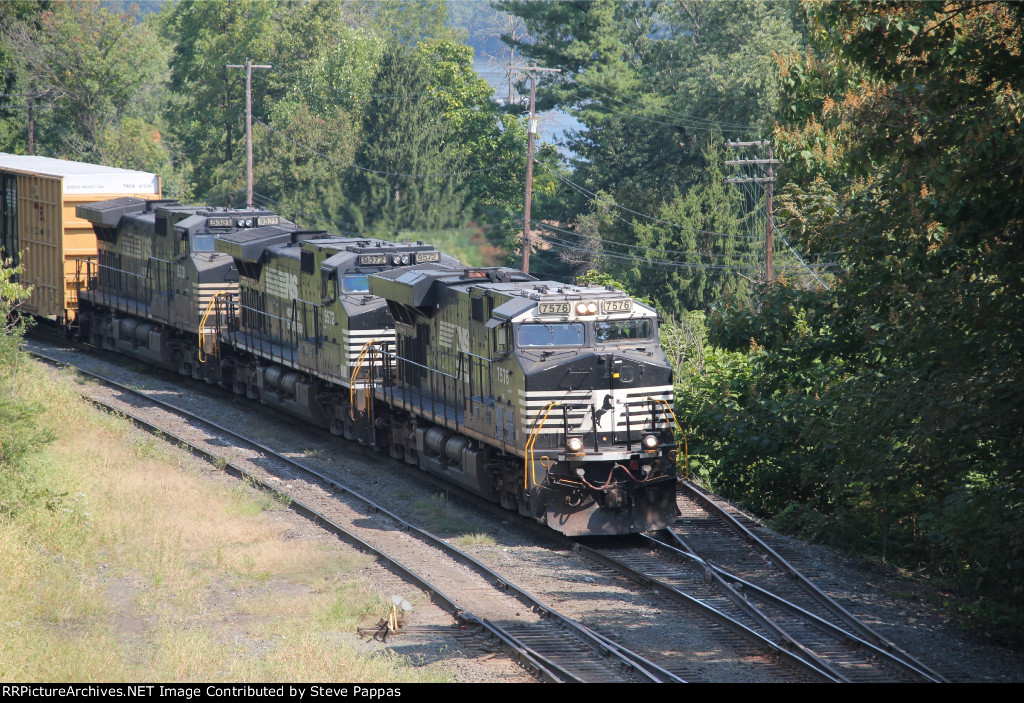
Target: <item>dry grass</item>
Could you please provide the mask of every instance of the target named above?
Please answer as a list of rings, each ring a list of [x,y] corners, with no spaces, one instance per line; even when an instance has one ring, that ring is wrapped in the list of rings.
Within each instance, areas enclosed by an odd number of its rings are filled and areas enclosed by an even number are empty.
[[[444,671],[435,667],[420,668],[385,654],[367,656],[353,645],[354,628],[384,615],[385,604],[350,574],[367,559],[333,542],[288,538],[280,504],[242,484],[228,485],[203,479],[197,460],[159,440],[137,434],[124,423],[79,401],[68,382],[54,382],[39,368],[31,369],[32,383],[21,383],[21,391],[48,403],[47,422],[59,429],[61,438],[33,453],[17,470],[31,472],[36,500],[14,515],[0,515],[0,561],[6,568],[0,583],[0,681],[232,680],[445,681]]]

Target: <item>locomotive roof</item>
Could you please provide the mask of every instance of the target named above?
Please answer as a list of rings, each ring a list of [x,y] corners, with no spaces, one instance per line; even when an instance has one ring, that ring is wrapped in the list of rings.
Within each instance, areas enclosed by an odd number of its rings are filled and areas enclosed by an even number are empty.
[[[501,294],[523,302],[509,302],[504,304],[518,310],[525,310],[542,301],[561,300],[581,300],[618,299],[623,297],[624,293],[611,287],[586,287],[552,281],[537,280],[517,270],[503,267],[475,268],[430,265],[410,267],[382,272],[371,277],[370,286],[371,293],[414,307],[432,305],[436,302],[438,289],[445,288],[477,289]]]
[[[324,263],[336,266],[353,254],[396,253],[435,251],[434,247],[421,241],[414,242],[394,242],[377,239],[336,235],[322,230],[296,230],[283,237],[279,227],[263,227],[230,233],[220,237],[217,245],[218,251],[231,254],[234,258],[242,261],[257,262],[268,248],[275,247],[274,254],[291,258],[299,258],[302,247],[337,252]]]
[[[217,251],[231,255],[236,260],[256,263],[260,260],[265,250],[269,247],[280,245],[293,245],[301,241],[317,238],[326,238],[331,236],[321,230],[308,230],[290,229],[280,226],[265,226],[251,229],[238,230],[220,235],[215,243]],[[299,249],[295,247],[297,258]],[[293,223],[283,221],[289,225]]]
[[[166,217],[173,214],[194,216],[199,219],[187,226],[190,231],[195,229],[197,225],[207,226],[206,218],[220,215],[224,217],[234,217],[243,216],[249,218],[263,216],[277,216],[273,212],[265,210],[219,208],[203,205],[184,205],[175,200],[148,200],[132,197],[124,197],[114,199],[76,205],[76,215],[98,226],[111,228],[117,227],[122,217],[147,214],[154,217],[159,216]],[[285,225],[292,224],[280,217],[279,222]]]
[[[384,271],[370,277],[370,293],[395,302],[415,307],[423,307],[433,305],[437,299],[439,289],[464,285],[468,286],[502,282],[511,284],[518,282],[523,283],[537,280],[517,270],[503,267],[481,268],[459,267],[436,264],[425,264]]]

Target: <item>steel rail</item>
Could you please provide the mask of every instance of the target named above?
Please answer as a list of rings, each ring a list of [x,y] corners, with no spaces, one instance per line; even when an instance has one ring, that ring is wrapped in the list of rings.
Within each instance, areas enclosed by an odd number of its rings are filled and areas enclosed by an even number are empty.
[[[78,371],[122,392],[144,399],[168,412],[189,418],[247,445],[281,462],[323,482],[339,493],[347,495],[394,521],[405,531],[482,575],[499,590],[512,593],[526,606],[537,612],[550,616],[579,637],[594,650],[609,654],[620,663],[622,667],[649,682],[683,683],[679,677],[621,646],[607,646],[610,641],[548,606],[522,588],[504,578],[485,565],[435,535],[415,526],[354,490],[337,482],[316,470],[281,454],[261,443],[211,421],[197,417],[185,410],[104,376],[75,367]],[[484,622],[483,618],[467,613],[457,600],[423,579],[406,566],[300,501],[294,500],[272,485],[231,462],[225,462],[224,469],[288,500],[294,510],[352,544],[379,557],[406,578],[429,594],[432,600],[452,614],[471,622]],[[557,682],[574,679],[559,666],[542,655],[537,654],[510,633],[505,632],[499,638],[504,642],[517,642],[509,650],[514,657],[534,668],[548,681]],[[89,401],[123,415],[148,431],[171,438],[212,463],[220,464],[221,458],[141,418],[86,396]],[[32,355],[49,363],[64,367],[70,364],[36,351],[28,351]],[[487,629],[498,628],[492,624]]]
[[[887,653],[890,658],[900,661],[907,669],[917,672],[927,680],[940,683],[948,683],[947,679],[912,656],[893,642],[881,636],[825,593],[774,549],[745,526],[733,515],[692,481],[685,480],[679,482],[680,490],[718,518],[756,548],[769,556],[775,565],[794,580],[820,605],[849,626],[853,634],[863,641],[869,643]],[[676,541],[688,552],[693,552],[679,536],[672,532]]]
[[[781,634],[782,638],[792,645],[792,650],[782,646],[709,604],[650,574],[639,571],[618,559],[590,546],[578,544],[574,547],[581,553],[631,579],[649,586],[655,586],[683,605],[696,611],[799,669],[807,672],[817,679],[827,682],[844,682],[844,677],[804,648],[785,633]],[[725,595],[746,613],[751,615],[769,629],[775,630],[776,626],[757,613],[749,613],[750,609],[733,589],[723,582],[719,585]],[[712,570],[706,570],[706,577],[716,578]]]
[[[920,682],[936,682],[928,673],[907,663],[886,650],[851,633],[837,625],[755,584],[749,582],[706,560],[691,552],[661,541],[653,537],[645,537],[658,548],[667,550],[674,555],[697,563],[714,573],[717,578],[730,585],[753,610],[761,612],[754,603],[750,603],[751,597],[762,599],[764,603],[799,619],[838,641],[847,643],[850,647],[857,648],[914,677]],[[777,626],[780,631],[785,632],[788,640],[798,641],[786,632],[785,626]],[[734,588],[733,584],[739,585],[739,589]]]

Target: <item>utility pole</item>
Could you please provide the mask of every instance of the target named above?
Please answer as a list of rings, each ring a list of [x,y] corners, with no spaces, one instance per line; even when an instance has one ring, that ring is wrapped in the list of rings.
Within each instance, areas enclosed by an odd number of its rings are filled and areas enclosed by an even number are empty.
[[[529,261],[532,244],[530,228],[531,218],[533,163],[535,135],[537,130],[537,119],[535,113],[536,91],[536,73],[540,72],[559,73],[560,69],[541,68],[532,63],[530,67],[522,67],[510,66],[510,69],[520,70],[528,72],[530,76],[530,91],[528,141],[527,164],[524,203],[522,269],[523,273],[529,273]]]
[[[724,182],[737,184],[754,182],[765,184],[766,200],[766,234],[765,238],[766,256],[765,282],[770,284],[773,279],[772,259],[773,255],[773,240],[774,230],[772,208],[773,185],[775,178],[773,166],[781,164],[779,160],[773,158],[773,153],[770,141],[763,141],[739,142],[727,141],[725,146],[733,148],[748,147],[754,146],[767,148],[766,158],[756,159],[744,159],[725,161],[725,165],[740,166],[754,165],[767,167],[766,174],[758,177],[726,178]]]
[[[253,205],[253,166],[252,143],[252,105],[251,82],[253,68],[264,69],[271,69],[272,65],[257,65],[252,63],[251,59],[247,58],[245,65],[226,64],[228,68],[246,68],[246,146],[247,208],[252,209]]]

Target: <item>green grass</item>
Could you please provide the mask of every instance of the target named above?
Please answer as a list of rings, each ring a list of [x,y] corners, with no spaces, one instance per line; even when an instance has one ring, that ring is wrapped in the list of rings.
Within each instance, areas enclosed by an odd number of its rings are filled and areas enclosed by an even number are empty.
[[[452,512],[447,494],[441,493],[413,500],[413,509],[424,522],[429,530],[452,533],[468,532],[472,529],[468,522]]]
[[[51,371],[27,362],[20,367],[17,393],[0,377],[0,440],[6,452],[0,461],[0,560],[5,566],[0,585],[0,679],[7,681],[316,681],[391,682],[448,681],[450,677],[443,665],[419,666],[385,649],[369,649],[357,639],[356,626],[371,626],[386,615],[391,598],[376,593],[353,573],[372,560],[335,542],[293,536],[272,497],[243,483],[227,484],[206,480],[200,460],[78,400],[70,373],[53,380]]]
[[[456,542],[460,547],[483,546],[495,546],[496,544],[494,537],[486,533],[467,533],[459,537]]]

